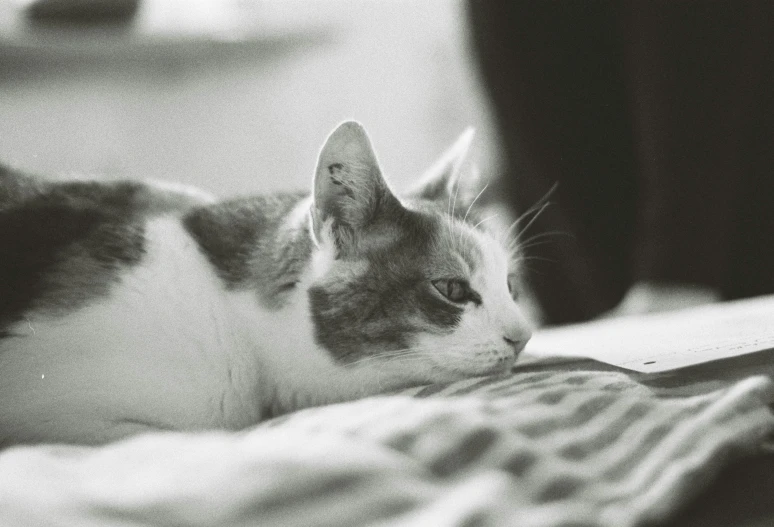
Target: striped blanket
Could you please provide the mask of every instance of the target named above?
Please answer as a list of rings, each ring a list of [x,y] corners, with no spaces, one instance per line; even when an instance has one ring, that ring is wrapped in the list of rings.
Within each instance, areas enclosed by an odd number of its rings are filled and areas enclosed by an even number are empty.
[[[749,376],[744,366],[733,373],[710,366],[692,375],[633,376],[588,360],[527,360],[509,375],[413,389],[396,394],[298,412],[239,433],[151,434],[98,448],[47,446],[13,448],[0,455],[0,525],[119,526],[162,525],[274,526],[500,525],[528,527],[636,526],[662,521],[710,482],[713,475],[736,457],[757,451],[774,429],[774,420],[768,406],[774,399],[774,386],[767,375]]]

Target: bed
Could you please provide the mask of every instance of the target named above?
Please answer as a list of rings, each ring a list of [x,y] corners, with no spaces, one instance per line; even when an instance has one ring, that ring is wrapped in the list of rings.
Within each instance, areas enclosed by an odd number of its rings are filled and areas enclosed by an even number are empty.
[[[144,435],[100,447],[45,445],[11,448],[0,454],[0,525],[119,526],[174,525],[262,526],[515,525],[526,527],[622,527],[640,525],[773,525],[774,517],[770,501],[774,468],[768,449],[774,425],[770,405],[774,400],[772,354],[762,353],[736,359],[733,368],[720,362],[660,375],[633,374],[587,359],[525,359],[509,374],[442,385],[423,386],[392,394],[302,411],[275,418],[243,432],[157,433]]]

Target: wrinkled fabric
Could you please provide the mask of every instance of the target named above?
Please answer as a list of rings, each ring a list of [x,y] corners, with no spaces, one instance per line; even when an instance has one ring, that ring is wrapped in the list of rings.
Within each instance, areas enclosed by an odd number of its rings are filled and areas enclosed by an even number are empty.
[[[654,385],[636,381],[620,371],[524,368],[513,374],[417,388],[402,393],[307,410],[274,419],[242,433],[152,433],[101,447],[52,446],[16,447],[0,454],[0,524],[8,526],[186,525],[201,526],[519,525],[523,527],[588,526],[626,527],[666,518],[709,483],[713,475],[738,456],[755,452],[774,429],[774,418],[767,405],[774,400],[774,386],[767,376],[754,376],[721,384]]]

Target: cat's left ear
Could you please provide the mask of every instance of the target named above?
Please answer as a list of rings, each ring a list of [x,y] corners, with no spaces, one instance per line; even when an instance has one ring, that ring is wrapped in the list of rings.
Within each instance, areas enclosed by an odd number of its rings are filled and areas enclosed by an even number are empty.
[[[312,233],[319,246],[328,234],[333,238],[338,254],[355,252],[364,236],[364,231],[378,219],[380,213],[399,207],[400,203],[390,190],[383,176],[369,138],[364,128],[357,122],[350,121],[342,124],[331,133],[320,152],[314,179],[312,215]]]
[[[473,176],[475,171],[470,167],[469,156],[475,132],[474,128],[468,127],[459,137],[420,178],[418,183],[407,192],[408,196],[434,201],[447,201],[456,194],[460,197],[467,192],[459,188],[462,176]],[[475,182],[468,180],[466,187]]]

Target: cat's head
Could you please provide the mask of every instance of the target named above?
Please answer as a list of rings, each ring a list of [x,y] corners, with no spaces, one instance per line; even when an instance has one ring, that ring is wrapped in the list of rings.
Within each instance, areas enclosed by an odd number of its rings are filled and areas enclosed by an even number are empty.
[[[312,266],[313,281],[308,291],[317,339],[342,365],[385,369],[418,381],[449,381],[471,376],[507,371],[530,338],[530,328],[510,291],[517,269],[504,245],[493,233],[487,232],[467,192],[460,190],[459,179],[473,134],[468,130],[408,194],[396,196],[385,181],[368,137],[361,124],[346,121],[329,136],[320,153],[314,181],[310,228],[316,245]]]

